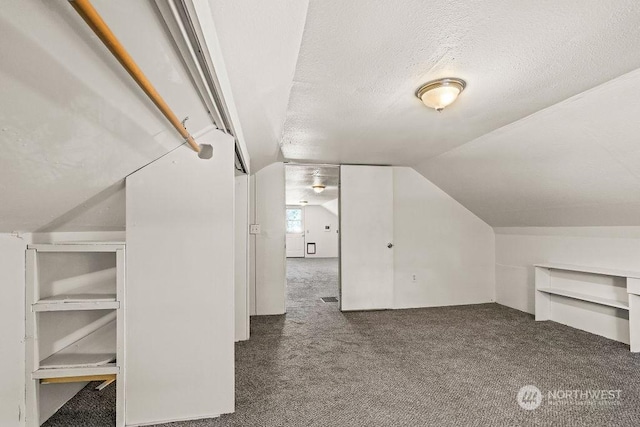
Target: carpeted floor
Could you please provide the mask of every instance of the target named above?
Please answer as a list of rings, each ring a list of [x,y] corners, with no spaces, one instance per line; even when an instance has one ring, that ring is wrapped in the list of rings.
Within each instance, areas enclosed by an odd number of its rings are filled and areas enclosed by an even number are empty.
[[[339,309],[339,303],[323,303],[321,297],[339,297],[338,280],[338,258],[287,258],[287,281],[286,306],[288,313],[291,309],[304,307],[315,306],[330,308],[334,308],[337,312]]]
[[[251,318],[251,340],[236,345],[236,413],[214,419],[172,424],[171,427],[271,426],[640,426],[640,355],[632,355],[626,345],[550,322],[535,322],[531,315],[495,304],[389,311],[340,313],[336,303],[322,303],[318,298],[337,289],[337,263],[324,260],[299,259],[289,261],[288,315]],[[98,420],[110,419],[111,414],[99,403],[115,391],[113,386],[99,399],[92,390],[85,389],[49,422],[47,426],[89,426],[110,425],[86,421],[85,412],[94,410]],[[567,404],[551,405],[547,398],[549,390],[621,390],[620,398],[599,403],[571,401]],[[540,408],[530,411],[519,408],[515,396],[521,387],[529,384],[537,386],[544,393]]]

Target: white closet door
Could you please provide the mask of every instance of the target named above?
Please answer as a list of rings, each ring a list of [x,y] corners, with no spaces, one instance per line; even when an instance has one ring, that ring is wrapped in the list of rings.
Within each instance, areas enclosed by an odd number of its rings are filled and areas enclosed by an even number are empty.
[[[341,166],[340,184],[341,260],[341,310],[367,310],[391,308],[393,303],[394,268],[393,243],[393,176],[391,167],[367,166]]]

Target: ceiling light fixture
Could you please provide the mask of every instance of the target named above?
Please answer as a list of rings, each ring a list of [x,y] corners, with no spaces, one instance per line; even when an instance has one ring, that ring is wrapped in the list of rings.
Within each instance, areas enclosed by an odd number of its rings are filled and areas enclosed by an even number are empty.
[[[436,111],[440,111],[455,101],[461,92],[465,89],[466,85],[464,80],[456,78],[445,78],[429,82],[420,87],[416,93],[416,96],[428,107],[435,109]]]
[[[313,185],[312,187],[315,193],[322,193],[325,189],[326,188],[325,185],[317,184],[318,185]]]
[[[308,201],[304,200],[303,200],[299,201],[300,206],[301,205],[305,205],[308,204]]]

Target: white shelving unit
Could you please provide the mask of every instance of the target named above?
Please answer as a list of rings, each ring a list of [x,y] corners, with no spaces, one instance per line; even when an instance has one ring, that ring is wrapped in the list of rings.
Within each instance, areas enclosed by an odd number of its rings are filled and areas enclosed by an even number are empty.
[[[539,288],[538,291],[544,293],[553,295],[557,295],[580,300],[625,310],[629,310],[629,304],[626,302],[620,301],[613,299],[600,297],[578,292],[574,292],[569,290],[565,290],[560,288]]]
[[[39,427],[41,420],[41,386],[45,384],[84,383],[91,381],[116,381],[116,427],[124,426],[124,298],[125,276],[125,244],[120,242],[98,243],[83,242],[64,244],[29,244],[26,255],[26,422],[28,427]],[[76,277],[53,277],[45,270],[53,265],[56,270],[64,272],[65,255],[74,253],[94,254],[113,264],[99,271],[80,274]],[[62,337],[49,337],[41,335],[53,329],[42,326],[44,321],[62,325]],[[44,258],[58,252],[55,262],[44,262]],[[97,269],[103,268],[99,262]],[[40,316],[49,316],[45,320]]]
[[[95,310],[116,309],[120,309],[120,303],[117,299],[117,294],[91,295],[93,294],[78,294],[76,295],[62,295],[43,298],[32,305],[34,312],[68,311],[81,310]]]
[[[564,319],[571,318],[581,324],[580,328],[595,333],[601,326],[596,318],[592,318],[586,313],[580,313],[578,308],[577,315],[558,312],[561,308],[553,305],[555,297],[566,298],[615,309],[623,312],[628,312],[628,323],[624,327],[629,330],[629,335],[619,340],[629,343],[631,352],[640,352],[640,272],[554,263],[535,264],[535,317],[537,321],[554,320],[559,317]],[[599,276],[607,276],[611,278],[621,278],[626,286],[619,286],[595,285],[586,281],[582,283],[576,283],[571,286],[563,285],[562,281],[554,280],[553,270],[564,272],[584,273]],[[614,322],[619,322],[619,318],[614,315]]]

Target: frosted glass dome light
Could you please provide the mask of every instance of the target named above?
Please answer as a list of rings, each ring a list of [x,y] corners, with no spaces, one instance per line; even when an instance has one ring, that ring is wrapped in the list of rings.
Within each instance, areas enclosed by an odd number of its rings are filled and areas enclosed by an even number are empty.
[[[319,185],[313,185],[312,187],[315,193],[322,193],[325,189],[325,185],[317,184]]]
[[[445,78],[433,81],[427,83],[418,89],[416,95],[426,106],[434,109],[440,111],[455,101],[460,93],[464,90],[466,84],[463,80],[455,78]]]

